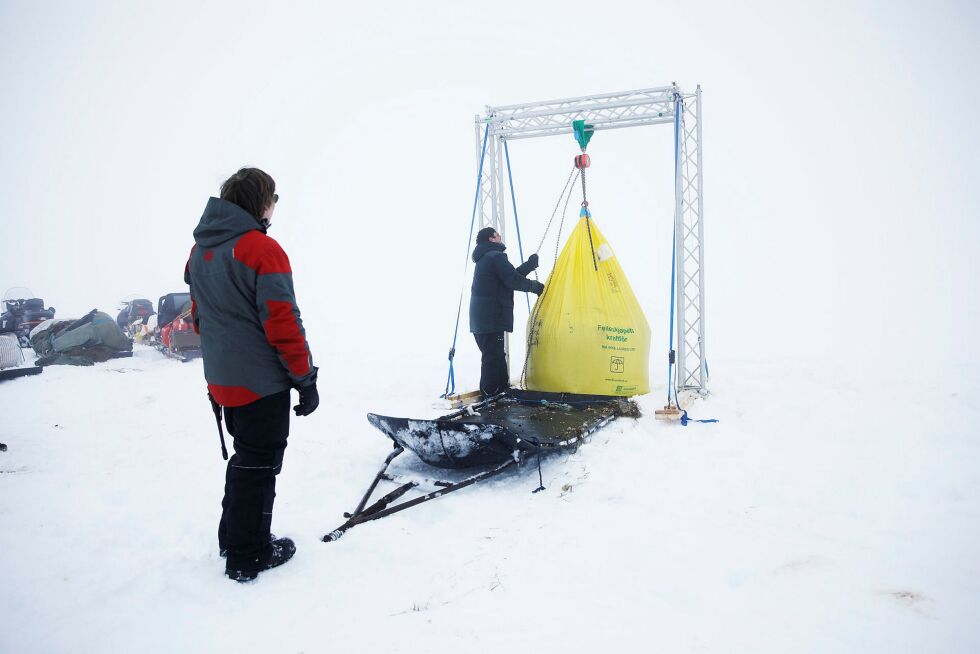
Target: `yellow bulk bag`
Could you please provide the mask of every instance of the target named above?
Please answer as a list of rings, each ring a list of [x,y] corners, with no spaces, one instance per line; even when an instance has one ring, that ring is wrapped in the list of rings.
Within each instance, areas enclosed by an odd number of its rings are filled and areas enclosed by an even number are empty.
[[[526,388],[533,390],[614,396],[629,396],[649,392],[648,372],[650,328],[612,248],[584,207],[579,222],[571,234],[546,283],[546,289],[537,301],[528,322],[527,341],[529,349],[526,367]]]

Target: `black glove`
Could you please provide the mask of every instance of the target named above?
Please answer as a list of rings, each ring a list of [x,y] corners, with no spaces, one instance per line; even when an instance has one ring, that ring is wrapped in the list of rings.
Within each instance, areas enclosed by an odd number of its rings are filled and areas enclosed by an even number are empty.
[[[530,291],[540,296],[544,292],[545,288],[544,284],[540,282],[531,280],[531,286]]]
[[[530,255],[527,260],[526,263],[530,265],[530,271],[536,270],[539,266],[539,259],[537,253]]]
[[[309,415],[315,411],[319,404],[319,397],[315,381],[305,386],[297,388],[299,395],[299,404],[293,407],[296,416],[305,416]]]
[[[318,369],[314,367],[313,374],[301,385],[296,385],[295,387],[299,394],[299,404],[292,408],[297,416],[306,416],[314,412],[317,408],[319,404],[319,397],[316,385],[317,379]]]

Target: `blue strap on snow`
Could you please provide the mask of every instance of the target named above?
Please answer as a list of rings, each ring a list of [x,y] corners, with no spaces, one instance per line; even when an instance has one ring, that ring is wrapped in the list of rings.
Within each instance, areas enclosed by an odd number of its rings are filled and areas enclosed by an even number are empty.
[[[454,360],[458,334],[458,328],[460,320],[462,299],[465,286],[465,276],[470,254],[470,246],[473,235],[473,230],[478,203],[483,169],[488,139],[489,123],[487,123],[484,134],[480,161],[476,183],[476,188],[472,212],[470,229],[466,247],[466,257],[464,261],[463,280],[461,288],[457,311],[457,317],[455,326],[452,346],[449,352],[449,367],[445,392],[441,397],[445,398],[455,391]]]
[[[505,157],[512,200],[518,242],[519,254],[522,264],[524,263],[524,259],[518,215],[516,204],[516,199],[510,164],[508,143],[504,139],[504,147]],[[525,291],[525,298],[527,302],[528,311],[530,314],[530,309],[529,295]]]
[[[681,422],[682,426],[687,426],[688,422],[707,423],[716,423],[720,421],[717,419],[694,419],[689,417],[686,410],[682,410]]]

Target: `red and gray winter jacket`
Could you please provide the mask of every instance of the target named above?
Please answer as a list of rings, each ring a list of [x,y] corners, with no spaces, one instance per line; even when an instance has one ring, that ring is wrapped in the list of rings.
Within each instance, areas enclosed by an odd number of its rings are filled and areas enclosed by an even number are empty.
[[[314,378],[315,369],[294,295],[290,264],[286,254],[275,240],[266,235],[256,219],[236,204],[212,196],[194,233],[195,244],[185,268],[185,281],[190,285],[194,324],[201,336],[205,377],[212,396],[221,406],[241,406],[294,386],[302,386]]]

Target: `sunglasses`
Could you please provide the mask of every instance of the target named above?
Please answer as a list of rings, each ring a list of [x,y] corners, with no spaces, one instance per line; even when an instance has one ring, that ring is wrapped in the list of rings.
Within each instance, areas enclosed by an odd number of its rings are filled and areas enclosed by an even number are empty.
[[[279,198],[278,194],[274,194],[273,197],[273,201],[274,203],[278,203]]]

